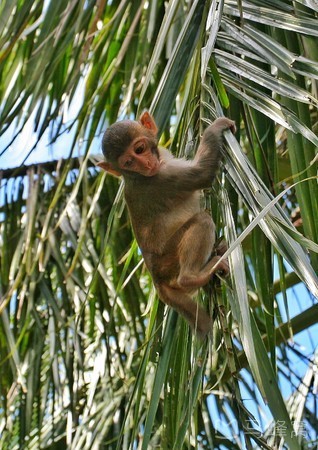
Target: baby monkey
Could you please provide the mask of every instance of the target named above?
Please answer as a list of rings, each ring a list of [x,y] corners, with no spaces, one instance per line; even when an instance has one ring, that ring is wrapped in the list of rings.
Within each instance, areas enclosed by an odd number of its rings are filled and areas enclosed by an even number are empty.
[[[146,265],[151,274],[160,299],[185,317],[191,326],[201,337],[205,337],[211,329],[211,318],[204,309],[191,299],[198,288],[207,284],[211,278],[213,269],[226,249],[225,243],[215,249],[215,225],[209,213],[200,210],[200,191],[205,188],[209,188],[219,167],[224,130],[236,131],[234,122],[224,117],[217,119],[205,130],[194,159],[190,161],[175,157],[165,149],[158,147],[157,127],[149,112],[144,112],[138,121],[125,120],[115,123],[107,129],[103,137],[102,146],[105,161],[97,164],[103,169],[115,175],[124,177],[124,193],[135,235]],[[221,260],[215,270],[227,274],[229,270],[227,260]]]

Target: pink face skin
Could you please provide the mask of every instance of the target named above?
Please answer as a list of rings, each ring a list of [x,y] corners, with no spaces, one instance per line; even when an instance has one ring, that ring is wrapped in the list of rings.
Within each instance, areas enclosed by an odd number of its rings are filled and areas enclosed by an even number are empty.
[[[136,172],[144,176],[149,177],[156,175],[159,172],[160,162],[156,154],[152,152],[146,139],[144,138],[138,138],[133,141],[124,154],[119,157],[118,162],[119,168],[123,170],[128,171]]]

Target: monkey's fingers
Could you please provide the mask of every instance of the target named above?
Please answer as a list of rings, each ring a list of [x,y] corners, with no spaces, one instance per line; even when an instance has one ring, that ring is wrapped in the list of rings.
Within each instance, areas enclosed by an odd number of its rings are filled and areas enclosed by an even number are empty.
[[[229,128],[233,134],[235,134],[237,130],[236,125],[234,121],[232,121],[232,122],[229,127]]]
[[[231,120],[226,117],[219,117],[212,123],[211,127],[216,128],[222,131],[230,129],[235,135],[236,130],[236,126],[234,121]]]

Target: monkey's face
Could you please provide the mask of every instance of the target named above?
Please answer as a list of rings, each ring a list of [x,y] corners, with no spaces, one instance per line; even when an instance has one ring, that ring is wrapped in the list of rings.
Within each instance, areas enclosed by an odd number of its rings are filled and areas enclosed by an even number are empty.
[[[117,162],[119,169],[124,171],[135,172],[142,175],[147,177],[151,177],[157,174],[160,168],[160,163],[158,155],[158,152],[154,151],[151,146],[149,141],[145,138],[138,137],[132,142],[123,154],[119,157]]]

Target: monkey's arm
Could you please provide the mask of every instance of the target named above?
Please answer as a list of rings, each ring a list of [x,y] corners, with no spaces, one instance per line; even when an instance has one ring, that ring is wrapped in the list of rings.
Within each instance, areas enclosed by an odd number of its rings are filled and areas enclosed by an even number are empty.
[[[235,132],[235,126],[234,122],[224,117],[214,121],[205,131],[202,138],[196,155],[193,161],[187,161],[183,159],[179,159],[175,158],[165,150],[161,152],[163,165],[161,173],[162,181],[177,189],[188,191],[207,188],[210,186],[218,170],[221,157],[221,150],[223,143],[223,131],[230,128],[232,132]]]

